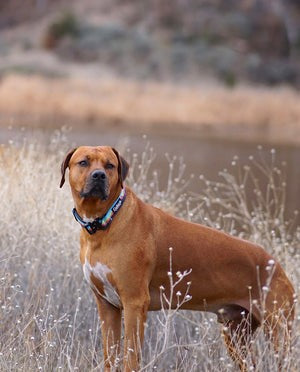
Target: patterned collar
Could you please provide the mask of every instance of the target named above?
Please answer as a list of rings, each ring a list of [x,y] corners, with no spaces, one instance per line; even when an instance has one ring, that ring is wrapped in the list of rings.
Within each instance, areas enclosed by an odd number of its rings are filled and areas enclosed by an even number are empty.
[[[125,188],[123,188],[119,196],[115,201],[113,204],[105,214],[101,217],[97,217],[94,221],[90,222],[87,222],[82,219],[75,208],[73,208],[72,212],[76,221],[84,228],[85,228],[90,235],[94,234],[95,233],[99,230],[106,230],[111,223],[113,219],[113,218],[117,213],[123,204],[126,198],[126,193]]]

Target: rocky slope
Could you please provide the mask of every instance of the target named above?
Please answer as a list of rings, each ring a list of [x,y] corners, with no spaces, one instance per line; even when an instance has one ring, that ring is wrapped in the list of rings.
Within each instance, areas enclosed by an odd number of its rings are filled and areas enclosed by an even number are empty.
[[[114,74],[137,79],[189,81],[200,81],[211,76],[230,86],[243,81],[273,85],[282,83],[300,86],[300,0],[281,1],[277,0],[215,0],[211,1],[199,0],[174,1],[138,0],[113,1],[103,0],[70,1],[28,0],[11,0],[0,5],[0,72],[4,73],[12,69],[24,72],[35,72],[57,76],[61,70],[42,67],[37,58],[35,63],[27,63],[25,57],[29,55],[53,54],[63,61],[85,64],[87,69],[90,64],[98,65],[101,71],[106,70]],[[13,63],[9,56],[19,54],[18,61]]]

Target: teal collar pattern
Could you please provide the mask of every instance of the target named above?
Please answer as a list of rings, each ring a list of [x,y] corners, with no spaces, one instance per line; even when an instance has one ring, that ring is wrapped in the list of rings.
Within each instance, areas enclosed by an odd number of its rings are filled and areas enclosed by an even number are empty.
[[[109,209],[102,217],[98,217],[94,220],[92,222],[88,222],[84,221],[78,213],[76,209],[77,208],[73,208],[72,212],[76,221],[84,228],[85,228],[90,235],[94,234],[99,230],[105,230],[108,228],[112,221],[114,217],[120,209],[122,206],[126,198],[126,192],[125,188],[123,188],[119,196],[115,201],[111,207]]]

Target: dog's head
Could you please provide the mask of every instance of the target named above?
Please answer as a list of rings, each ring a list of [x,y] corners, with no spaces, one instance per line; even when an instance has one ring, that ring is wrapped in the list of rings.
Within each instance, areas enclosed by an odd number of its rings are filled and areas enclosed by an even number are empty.
[[[69,151],[61,165],[61,178],[60,187],[62,187],[65,181],[65,173],[67,168],[69,168],[69,181],[73,194],[80,198],[97,198],[105,202],[118,186],[123,187],[123,182],[127,175],[129,167],[128,163],[119,154],[114,148],[106,146],[99,146],[95,147],[87,146],[82,146]]]

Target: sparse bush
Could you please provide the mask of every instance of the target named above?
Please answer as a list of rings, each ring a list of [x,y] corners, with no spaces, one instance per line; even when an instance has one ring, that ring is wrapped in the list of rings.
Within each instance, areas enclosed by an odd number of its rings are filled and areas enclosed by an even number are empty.
[[[79,33],[79,25],[78,21],[75,16],[71,13],[63,13],[59,18],[49,25],[46,31],[42,41],[43,46],[50,49],[54,48],[61,39],[67,36],[72,37],[76,37]]]
[[[0,201],[0,268],[0,325],[0,371],[57,371],[102,371],[103,365],[100,332],[101,327],[92,294],[84,280],[78,257],[79,247],[78,239],[79,229],[71,214],[72,202],[68,187],[59,190],[59,165],[69,145],[64,134],[58,132],[52,138],[48,147],[30,140],[19,146],[12,144],[0,147]],[[300,272],[300,257],[297,251],[300,241],[300,232],[284,221],[284,177],[275,166],[274,153],[270,162],[262,163],[253,159],[249,169],[242,166],[233,175],[225,171],[221,173],[222,181],[213,184],[203,178],[205,188],[199,188],[199,195],[189,195],[188,182],[184,180],[184,163],[180,159],[168,158],[170,170],[167,186],[163,189],[152,164],[155,154],[148,146],[142,157],[132,154],[131,159],[131,173],[128,182],[141,198],[182,217],[210,225],[261,243],[281,261],[299,294]],[[143,351],[142,371],[200,371],[233,371],[235,367],[225,349],[214,315],[197,312],[179,311],[171,312],[166,304],[165,311],[149,314]],[[260,332],[254,341],[259,361],[255,371],[277,371],[277,358]],[[295,323],[292,350],[284,362],[284,370],[298,370],[300,357],[300,318],[298,310]],[[263,173],[268,184],[265,192],[256,181],[256,168]],[[246,185],[250,181],[254,183],[254,197],[249,200]]]

